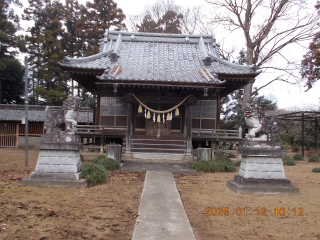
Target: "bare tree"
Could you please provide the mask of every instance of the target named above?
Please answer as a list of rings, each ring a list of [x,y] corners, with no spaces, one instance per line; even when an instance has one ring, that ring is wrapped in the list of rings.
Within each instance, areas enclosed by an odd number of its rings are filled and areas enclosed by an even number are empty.
[[[178,15],[182,15],[182,18],[180,22],[180,28],[182,33],[192,34],[208,32],[208,28],[205,24],[203,12],[201,6],[194,6],[190,8],[184,8],[180,6],[175,4],[173,0],[158,0],[151,6],[147,5],[142,13],[138,15],[130,15],[128,18],[128,24],[130,28],[134,31],[138,32],[141,28],[141,23],[150,23],[150,25],[161,22],[166,13],[170,12],[174,12]]]
[[[257,69],[261,69],[269,68],[268,63],[277,55],[281,56],[281,50],[287,46],[294,43],[299,43],[312,38],[317,28],[318,15],[314,9],[310,10],[307,7],[306,1],[302,0],[259,0],[255,1],[249,0],[205,0],[215,8],[217,14],[212,19],[211,24],[222,24],[228,30],[232,32],[239,30],[243,33],[246,45],[247,58],[246,65],[256,65]],[[243,106],[250,100],[252,92],[253,80],[245,86],[244,91]],[[280,76],[270,81],[282,80],[286,82],[290,82],[286,77]],[[287,72],[291,72],[284,68]]]

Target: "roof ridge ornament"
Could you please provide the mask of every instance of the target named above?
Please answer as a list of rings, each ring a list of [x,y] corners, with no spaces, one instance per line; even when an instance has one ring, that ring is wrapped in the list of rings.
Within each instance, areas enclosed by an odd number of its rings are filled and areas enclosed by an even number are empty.
[[[204,41],[203,37],[200,37],[199,40],[198,46],[199,44],[199,49],[203,58],[202,60],[203,62],[206,66],[210,66],[212,64],[213,60],[208,54],[207,50],[206,50]]]
[[[113,62],[119,61],[117,60],[121,57],[119,55],[121,47],[122,41],[122,35],[120,34],[118,34],[117,40],[115,44],[114,50],[113,51],[109,56],[110,60]]]

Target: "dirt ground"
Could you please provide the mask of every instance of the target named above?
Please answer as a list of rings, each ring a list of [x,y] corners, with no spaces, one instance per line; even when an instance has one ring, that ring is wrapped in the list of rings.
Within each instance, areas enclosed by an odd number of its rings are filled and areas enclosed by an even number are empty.
[[[79,188],[63,188],[21,187],[19,186],[21,179],[28,177],[31,171],[35,169],[38,151],[34,150],[29,150],[29,167],[24,167],[25,163],[24,150],[12,150],[0,149],[0,239],[108,239],[131,239],[138,211],[145,174],[139,173],[128,173],[117,171],[110,172],[110,182],[93,187]]]
[[[115,171],[110,173],[110,180],[107,184],[84,188],[51,188],[23,187],[19,186],[21,179],[28,177],[30,172],[34,171],[38,154],[36,150],[29,150],[29,167],[24,167],[24,150],[0,150],[0,239],[120,239],[131,239],[137,215],[145,175],[140,173],[130,173]],[[189,175],[175,175],[176,183],[183,203],[197,240],[210,239],[320,239],[320,173],[311,173],[312,168],[320,167],[320,163],[296,162],[297,166],[285,166],[286,177],[301,191],[298,195],[264,195],[260,194],[238,195],[226,187],[227,180],[233,179],[234,173],[224,173]]]
[[[200,173],[195,176],[175,176],[176,184],[195,235],[197,240],[212,239],[300,239],[316,240],[320,239],[320,173],[315,173],[311,172],[314,167],[320,167],[320,163],[296,162],[297,166],[284,166],[287,179],[291,180],[292,185],[300,189],[300,193],[295,195],[236,194],[226,186],[228,180],[232,180],[235,173]]]

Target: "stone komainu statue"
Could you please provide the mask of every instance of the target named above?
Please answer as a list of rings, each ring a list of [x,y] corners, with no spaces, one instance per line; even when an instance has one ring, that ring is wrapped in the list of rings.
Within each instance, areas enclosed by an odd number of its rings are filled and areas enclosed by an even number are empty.
[[[65,123],[65,128],[68,134],[74,134],[76,130],[76,126],[77,124],[76,119],[77,119],[80,107],[80,98],[79,98],[71,96],[69,98],[64,101],[62,106],[56,111],[52,111],[52,107],[48,106],[46,107],[45,112],[46,119],[44,123],[46,131],[46,134],[52,134],[53,130],[58,128],[62,125],[61,124]]]
[[[249,129],[248,134],[245,136],[248,138],[254,138],[258,132],[259,132],[263,129],[266,133],[259,138],[262,140],[275,140],[276,136],[278,132],[277,121],[278,121],[278,117],[279,116],[275,115],[271,117],[266,117],[262,109],[262,108],[257,105],[253,106],[249,104],[246,104],[245,111],[245,122]]]

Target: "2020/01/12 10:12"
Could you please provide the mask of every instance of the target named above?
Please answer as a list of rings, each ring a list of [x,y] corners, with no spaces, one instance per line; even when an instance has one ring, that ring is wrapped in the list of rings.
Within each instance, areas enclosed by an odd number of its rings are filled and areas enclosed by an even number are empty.
[[[252,215],[263,216],[267,216],[267,209],[263,207],[257,208],[255,208],[255,211],[251,211],[254,209],[245,207],[243,208],[236,208],[235,211],[232,211],[228,208],[206,208],[206,215],[209,216],[209,215],[216,216],[228,216],[232,215],[243,216]],[[289,207],[287,212],[283,207],[281,208],[274,208],[274,213],[277,217],[278,215],[282,216],[287,215],[299,216],[303,216],[303,208],[295,208],[289,209]]]

